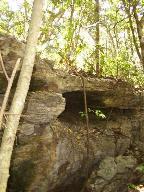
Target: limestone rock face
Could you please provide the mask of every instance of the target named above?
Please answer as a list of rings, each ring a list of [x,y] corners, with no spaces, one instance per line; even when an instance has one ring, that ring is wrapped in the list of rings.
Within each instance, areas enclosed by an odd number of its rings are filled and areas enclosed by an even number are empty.
[[[37,58],[34,70],[29,93],[25,105],[18,131],[13,154],[8,187],[8,192],[80,192],[83,188],[85,192],[91,191],[96,192],[127,192],[129,183],[137,184],[144,182],[143,175],[136,169],[144,160],[143,154],[144,150],[144,92],[136,92],[134,88],[126,82],[118,81],[111,79],[100,79],[93,77],[84,77],[89,111],[89,141],[88,138],[84,110],[83,87],[81,78],[73,74],[54,69],[51,62],[46,60],[41,60]],[[11,37],[5,36],[0,36],[0,47],[6,68],[10,74],[15,63],[18,57],[23,57],[24,51],[24,44],[19,42]],[[2,102],[7,83],[0,69],[0,105]],[[11,99],[17,82],[15,80]],[[0,137],[3,135],[1,130]],[[103,114],[102,117],[99,113]]]
[[[18,41],[13,37],[6,35],[0,34],[0,49],[2,56],[3,61],[7,72],[10,77],[12,70],[13,69],[16,62],[18,58],[22,58],[24,54],[24,47],[25,47],[24,43]],[[7,86],[7,82],[5,77],[3,73],[1,65],[0,66],[0,93],[4,93],[6,86]]]
[[[121,190],[120,181],[123,182],[125,179],[125,174],[128,174],[128,172],[132,172],[137,163],[137,160],[132,156],[120,156],[122,155],[115,157],[107,157],[103,160],[101,162],[97,171],[92,172],[91,176],[89,180],[90,184],[92,188],[92,191],[114,191],[119,191]],[[122,182],[121,184],[123,184]],[[124,188],[123,190],[125,190]]]
[[[24,118],[24,120],[32,123],[46,123],[50,122],[50,121],[58,116],[64,111],[65,107],[65,100],[62,96],[61,94],[52,92],[37,92],[30,94],[30,96],[28,98],[28,102],[26,110],[26,115]]]
[[[24,55],[24,50],[25,44],[16,40],[15,38],[7,35],[4,35],[0,34],[0,47],[3,59],[5,63],[5,65],[7,72],[13,71],[12,70],[13,68],[16,60],[20,57],[21,59]],[[2,72],[2,70],[0,67],[0,72]]]

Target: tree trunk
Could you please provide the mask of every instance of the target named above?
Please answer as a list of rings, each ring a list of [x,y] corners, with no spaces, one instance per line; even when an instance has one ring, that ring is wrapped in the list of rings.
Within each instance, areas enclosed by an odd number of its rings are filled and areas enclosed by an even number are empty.
[[[134,18],[135,18],[137,30],[139,42],[140,42],[141,57],[141,64],[143,68],[144,71],[144,31],[143,33],[144,25],[144,15],[142,16],[140,21],[139,21],[136,8],[137,8],[137,5],[133,5]]]
[[[133,45],[133,40],[131,36],[130,29],[128,26],[127,31],[128,39],[130,47],[131,52],[130,57],[131,61],[135,64],[134,60],[133,59],[134,52]]]
[[[141,65],[143,69],[144,72],[144,31],[143,33],[144,27],[144,15],[142,16],[140,20],[139,19],[137,11],[138,9],[138,1],[133,1],[130,3],[129,1],[129,5],[128,3],[127,5],[125,0],[122,0],[124,7],[129,19],[129,22],[133,38],[133,41],[139,58],[141,63]],[[137,43],[137,39],[135,35],[135,30],[133,26],[132,17],[131,11],[130,10],[132,7],[133,15],[135,20],[137,33],[139,44]],[[140,46],[140,50],[139,48]]]
[[[10,114],[7,121],[6,126],[2,140],[0,151],[0,192],[6,192],[7,183],[9,176],[9,171],[10,163],[12,152],[17,130],[19,123],[20,117],[23,110],[25,101],[29,88],[31,78],[33,69],[36,50],[37,40],[38,42],[38,37],[40,29],[40,26],[42,18],[43,0],[34,0],[32,15],[29,32],[28,34],[27,43],[25,51],[25,54],[17,86],[10,110]]]
[[[135,35],[135,30],[133,24],[132,17],[130,11],[130,4],[128,8],[125,0],[122,0],[125,10],[126,13],[128,17],[129,21],[130,28],[132,33],[133,42],[138,56],[141,61],[141,54],[139,49],[139,45],[138,45],[136,36]]]
[[[95,63],[96,61],[95,66],[96,75],[99,76],[100,74],[100,49],[99,45],[100,41],[100,37],[99,24],[99,13],[100,9],[99,6],[100,8],[99,4],[99,0],[94,0],[96,1],[95,14],[96,27],[96,31],[95,38],[96,43],[95,58]]]

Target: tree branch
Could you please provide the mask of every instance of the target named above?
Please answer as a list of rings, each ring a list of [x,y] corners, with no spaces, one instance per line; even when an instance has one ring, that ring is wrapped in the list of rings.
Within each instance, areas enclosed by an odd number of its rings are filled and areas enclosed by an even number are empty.
[[[19,68],[20,62],[21,59],[19,58],[16,63],[12,73],[11,77],[8,81],[8,85],[7,88],[4,98],[0,111],[0,129],[2,129],[2,122],[4,114],[7,104],[10,92],[13,82],[17,69]]]
[[[8,81],[9,81],[9,77],[6,71],[2,57],[1,52],[0,50],[0,61],[2,68],[3,71],[7,80]]]

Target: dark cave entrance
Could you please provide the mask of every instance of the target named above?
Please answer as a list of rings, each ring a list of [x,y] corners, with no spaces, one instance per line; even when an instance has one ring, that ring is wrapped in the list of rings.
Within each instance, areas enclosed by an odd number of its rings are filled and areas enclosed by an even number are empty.
[[[88,114],[90,122],[102,122],[110,120],[110,119],[113,120],[117,117],[123,115],[130,116],[133,114],[134,110],[128,109],[123,109],[115,107],[110,107],[106,106],[105,101],[105,99],[109,98],[114,95],[109,94],[111,93],[103,92],[97,92],[99,91],[89,92],[90,91],[86,92],[87,98],[87,102]],[[75,124],[75,122],[80,121],[85,121],[84,115],[80,115],[85,113],[84,98],[84,96],[83,91],[75,91],[71,92],[67,92],[63,94],[63,96],[66,100],[66,106],[65,110],[59,117],[60,120],[70,122]]]

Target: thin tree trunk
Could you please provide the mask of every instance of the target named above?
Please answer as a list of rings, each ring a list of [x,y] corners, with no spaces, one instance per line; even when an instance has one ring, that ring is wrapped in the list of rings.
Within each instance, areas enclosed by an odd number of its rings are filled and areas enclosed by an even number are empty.
[[[141,64],[143,68],[144,71],[144,35],[143,31],[144,25],[144,14],[142,17],[140,21],[139,21],[137,13],[136,8],[137,5],[133,5],[133,9],[135,21],[136,21],[137,29],[138,36],[140,44],[141,54]]]
[[[112,52],[113,56],[115,57],[117,53],[116,45],[115,44],[114,39],[111,33],[111,30],[106,26],[105,25],[107,32],[107,33],[112,44],[113,49]]]
[[[33,69],[36,50],[37,40],[38,42],[38,37],[40,29],[40,26],[42,18],[43,0],[34,0],[32,15],[30,26],[25,53],[25,54],[19,78],[16,90],[12,103],[10,110],[10,114],[19,114],[17,115],[9,115],[7,121],[6,126],[2,140],[0,151],[0,192],[6,192],[8,177],[9,179],[9,170],[11,157],[16,134],[19,123],[20,117],[23,110],[25,101],[29,88],[31,78]]]
[[[128,41],[130,42],[129,46],[130,44],[131,54],[131,61],[134,62],[133,59],[134,51],[133,46],[133,42],[130,31],[130,30],[129,26],[127,29]]]
[[[99,4],[99,0],[94,0],[96,1],[95,14],[96,28],[95,39],[96,43],[95,58],[96,64],[95,62],[95,67],[96,75],[99,76],[100,74],[99,75],[100,71],[100,46],[99,48],[100,44],[99,46],[100,41],[100,37],[99,22],[99,9],[100,11]]]
[[[114,26],[113,30],[114,28],[114,36],[116,44],[116,56],[115,54],[116,58],[118,56],[119,48],[119,43],[117,30],[117,26]],[[116,75],[117,79],[119,75],[119,64],[117,60],[116,61]]]
[[[70,50],[70,52],[73,51],[73,43],[74,29],[75,31],[74,27],[75,28],[73,19],[75,18],[73,18],[74,14],[75,4],[75,0],[71,0],[71,9],[70,22],[69,30],[71,35],[70,36],[70,47],[72,50]]]
[[[130,28],[132,33],[133,41],[137,54],[140,60],[141,60],[141,55],[137,41],[135,34],[135,29],[134,29],[131,15],[130,10],[131,9],[127,8],[126,1],[124,0],[122,0],[123,4],[125,8],[126,13],[128,16]]]

